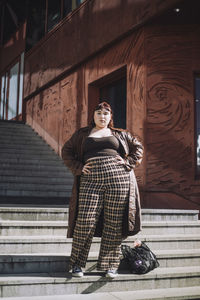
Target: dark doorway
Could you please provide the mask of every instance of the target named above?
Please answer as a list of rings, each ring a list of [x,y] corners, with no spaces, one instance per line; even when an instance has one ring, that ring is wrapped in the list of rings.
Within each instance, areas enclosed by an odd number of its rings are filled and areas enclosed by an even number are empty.
[[[108,102],[111,106],[113,111],[114,126],[118,128],[121,128],[126,129],[126,78],[124,77],[120,79],[119,79],[100,88],[100,101],[104,101]]]

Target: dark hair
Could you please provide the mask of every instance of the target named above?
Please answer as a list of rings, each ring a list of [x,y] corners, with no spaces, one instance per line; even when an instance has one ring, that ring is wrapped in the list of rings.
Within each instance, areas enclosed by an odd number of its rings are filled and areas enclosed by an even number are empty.
[[[111,106],[106,102],[105,101],[100,103],[95,107],[93,114],[92,121],[91,120],[90,125],[91,127],[95,127],[94,116],[94,112],[98,110],[104,110],[102,109],[108,110],[111,114],[111,119],[108,125],[109,128],[113,128],[114,127],[113,122],[113,115]]]

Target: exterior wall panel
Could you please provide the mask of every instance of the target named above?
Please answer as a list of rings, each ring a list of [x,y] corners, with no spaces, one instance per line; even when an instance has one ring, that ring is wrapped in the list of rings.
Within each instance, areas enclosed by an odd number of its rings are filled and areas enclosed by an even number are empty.
[[[127,70],[127,101],[128,105],[127,112],[127,128],[138,135],[144,140],[145,95],[144,84],[145,73],[144,70],[144,32],[141,30],[116,44],[112,46],[81,66],[75,71],[59,82],[38,95],[27,101],[26,110],[27,122],[53,147],[56,152],[60,153],[62,145],[72,134],[75,130],[88,124],[88,118],[90,102],[99,102],[98,95],[94,98],[88,96],[88,88],[90,84],[105,77],[123,67],[126,66]],[[145,163],[137,170],[137,175],[140,185],[144,185],[145,181]]]
[[[27,55],[26,60],[25,89],[27,122],[53,147],[56,152],[60,153],[63,144],[72,134],[76,129],[87,125],[92,109],[98,100],[98,94],[99,84],[111,77],[122,69],[126,69],[127,92],[127,129],[137,134],[142,138],[145,148],[145,155],[142,165],[136,170],[136,174],[142,194],[142,201],[143,207],[154,208],[168,208],[199,209],[200,201],[200,181],[195,179],[195,158],[194,115],[194,83],[193,78],[194,72],[200,72],[200,29],[199,25],[162,25],[146,25],[131,32],[131,25],[141,24],[153,11],[159,11],[159,5],[169,1],[153,1],[147,5],[145,1],[134,1],[134,11],[132,23],[130,17],[133,12],[129,5],[125,8],[119,5],[119,1],[114,1],[116,16],[113,12],[111,2],[106,2],[88,1],[75,14],[64,21],[62,26],[58,27]],[[127,14],[127,21],[119,17]],[[136,12],[139,13],[137,23]],[[111,26],[117,22],[116,28]],[[108,24],[108,16],[110,21],[110,28]],[[141,4],[136,7],[136,2]]]
[[[187,208],[189,205],[198,208],[200,204],[200,181],[195,179],[195,154],[194,119],[195,115],[194,106],[194,72],[200,69],[200,28],[198,24],[193,26],[167,26],[161,27],[155,26],[146,30],[145,41],[145,54],[147,66],[147,116],[146,123],[147,133],[146,137],[147,143],[147,183],[146,188],[148,192],[147,199],[148,206],[152,205],[154,207],[171,201],[179,208]],[[158,204],[157,200],[163,198],[163,203]],[[188,205],[187,199],[191,199]],[[164,192],[170,192],[166,195]]]
[[[87,59],[115,40],[137,27],[141,26],[149,19],[160,14],[165,10],[182,1],[180,0],[170,0],[166,1],[154,0],[149,1],[145,0],[140,1],[134,0],[114,0],[110,1],[104,0],[99,1],[91,0],[86,0],[79,8],[67,17],[57,26],[35,47],[27,54],[25,68],[25,82],[24,97],[28,97],[32,93],[60,75]]]

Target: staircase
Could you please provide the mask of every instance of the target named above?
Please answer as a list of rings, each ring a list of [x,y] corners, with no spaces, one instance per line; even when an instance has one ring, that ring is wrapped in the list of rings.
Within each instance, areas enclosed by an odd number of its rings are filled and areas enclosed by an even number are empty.
[[[100,238],[94,238],[83,278],[72,278],[70,273],[66,271],[68,266],[72,240],[65,238],[68,224],[68,207],[63,199],[65,194],[70,195],[70,187],[64,188],[73,180],[58,156],[26,125],[0,122],[0,152],[4,157],[0,156],[1,188],[0,193],[2,200],[0,207],[0,296],[3,299],[30,299],[57,300],[61,299],[74,300],[82,299],[93,300],[107,299],[111,300],[122,299],[130,300],[141,299],[200,299],[200,223],[198,219],[198,210],[156,210],[142,209],[143,230],[137,237],[146,243],[156,254],[160,263],[160,267],[145,275],[135,275],[131,274],[121,266],[119,276],[113,280],[104,277],[104,273],[95,270],[100,242]],[[132,245],[136,237],[129,237],[123,242]],[[56,178],[66,176],[63,184],[56,184]],[[36,151],[36,144],[41,151]],[[44,193],[50,190],[50,195]],[[8,143],[11,137],[12,144]],[[18,145],[17,140],[22,141]],[[50,185],[53,189],[47,189]]]
[[[0,121],[0,203],[25,204],[66,204],[71,193],[73,177],[64,164],[60,157],[33,131],[31,127],[20,122],[4,121]]]
[[[94,299],[102,293],[104,298],[109,292],[109,297],[114,296],[124,299],[129,295],[134,295],[133,299],[162,299],[166,296],[170,299],[200,299],[200,224],[198,220],[198,211],[172,210],[153,210],[143,209],[142,213],[143,225],[143,231],[137,237],[146,242],[156,254],[160,263],[160,267],[145,275],[134,275],[130,274],[122,268],[118,277],[114,280],[110,280],[104,277],[102,272],[95,271],[100,239],[94,237],[86,269],[86,274],[82,279],[71,278],[70,274],[66,271],[68,266],[72,240],[66,238],[68,208],[56,207],[0,207],[1,236],[0,241],[0,297],[23,297],[34,296],[67,295],[68,299],[71,294],[85,294],[92,293]],[[132,246],[134,238],[130,236],[125,242]],[[59,299],[54,297],[49,299]]]

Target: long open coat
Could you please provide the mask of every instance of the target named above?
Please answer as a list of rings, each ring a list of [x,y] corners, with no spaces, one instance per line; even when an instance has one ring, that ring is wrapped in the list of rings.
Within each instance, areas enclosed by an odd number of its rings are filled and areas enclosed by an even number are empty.
[[[127,170],[130,174],[130,183],[129,200],[126,211],[124,216],[123,227],[123,236],[124,238],[130,235],[134,235],[138,233],[141,229],[141,215],[140,200],[137,182],[133,169],[141,162],[143,154],[143,147],[137,138],[133,136],[128,132],[124,130],[111,128],[112,134],[118,139],[122,146],[122,153],[119,154],[124,158]],[[66,165],[72,172],[74,176],[74,182],[72,190],[72,194],[69,205],[69,221],[67,237],[73,237],[73,233],[76,221],[78,209],[78,196],[79,192],[80,176],[84,165],[83,160],[83,148],[85,140],[89,135],[92,128],[88,126],[80,129],[75,132],[72,136],[64,145],[62,149],[62,157]],[[103,216],[101,215],[96,229],[95,236],[101,236],[102,232],[103,224]]]

